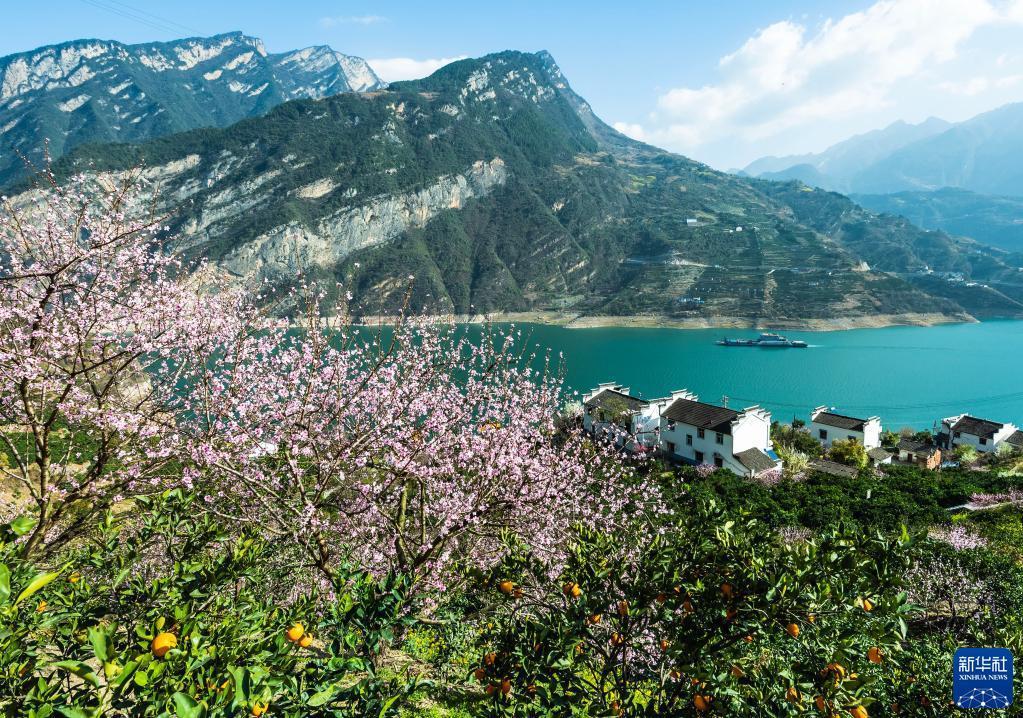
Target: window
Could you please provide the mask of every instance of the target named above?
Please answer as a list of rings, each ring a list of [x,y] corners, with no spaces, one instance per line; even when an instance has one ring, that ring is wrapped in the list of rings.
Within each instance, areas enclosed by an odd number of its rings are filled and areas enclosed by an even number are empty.
[[[704,454],[700,451],[696,451],[695,454],[695,460],[697,464],[702,464],[704,459]]]
[[[986,445],[987,443],[987,439],[982,437],[979,440],[980,445]]]
[[[959,431],[955,431],[954,434],[954,438],[960,438],[961,436],[961,432]]]
[[[667,425],[667,429],[670,431],[674,431],[676,427],[676,422],[674,421],[669,421]]]
[[[847,438],[851,441],[857,441],[857,437],[853,435],[848,435]]]
[[[698,438],[702,439],[705,438],[705,431],[702,427],[697,429],[697,434]]]
[[[721,433],[716,433],[715,438],[716,444],[723,445],[723,434]]]
[[[828,438],[828,434],[827,430],[821,429],[819,431],[819,437],[821,440],[825,440]]]
[[[687,434],[686,437],[686,445],[688,446],[692,446],[693,442],[693,438],[692,434]]]
[[[674,455],[676,452],[676,446],[674,442],[667,442],[666,447],[667,445],[667,450],[669,454]]]
[[[719,468],[723,468],[723,458],[719,455],[715,455],[714,460],[714,466]]]

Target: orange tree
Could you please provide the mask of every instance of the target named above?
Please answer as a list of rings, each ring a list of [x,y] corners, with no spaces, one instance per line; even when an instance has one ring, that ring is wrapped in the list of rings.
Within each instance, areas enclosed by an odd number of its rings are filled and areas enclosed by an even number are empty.
[[[606,535],[581,529],[566,563],[558,570],[521,546],[480,583],[484,596],[497,597],[473,674],[484,690],[490,715],[596,716],[771,715],[809,714],[867,716],[874,701],[874,686],[899,666],[911,609],[899,584],[911,561],[913,540],[906,536],[893,539],[852,534],[840,529],[817,540],[787,545],[753,519],[730,520],[713,503],[694,506],[672,526],[644,533]]]
[[[275,547],[250,534],[232,534],[201,510],[201,500],[177,491],[134,501],[134,511],[120,521],[108,515],[93,541],[63,556],[57,566],[40,567],[23,558],[17,546],[32,529],[32,521],[22,519],[0,529],[0,714],[11,716],[87,718],[93,716],[175,716],[179,718],[211,718],[219,716],[391,716],[417,683],[399,676],[380,678],[374,659],[409,617],[408,580],[395,576],[377,579],[339,565],[335,584],[304,589],[303,567],[278,554]]]

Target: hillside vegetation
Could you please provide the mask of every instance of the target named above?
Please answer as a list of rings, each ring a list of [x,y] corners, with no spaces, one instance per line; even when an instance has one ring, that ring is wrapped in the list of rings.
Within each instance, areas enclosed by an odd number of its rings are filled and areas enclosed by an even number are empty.
[[[284,291],[299,274],[326,283],[354,276],[356,300],[370,312],[397,307],[407,275],[416,276],[414,305],[433,311],[477,312],[545,310],[572,316],[651,316],[678,323],[724,320],[748,324],[796,325],[837,320],[855,324],[1022,315],[1015,262],[1010,256],[866,212],[837,196],[814,196],[811,187],[775,186],[718,172],[698,163],[630,140],[609,129],[569,87],[550,55],[507,52],[451,64],[424,80],[396,83],[384,91],[284,103],[263,116],[220,130],[198,130],[141,144],[82,147],[57,169],[63,175],[80,168],[111,173],[145,162],[145,177],[172,215],[169,233],[184,256],[209,256],[229,275],[264,280]],[[909,276],[944,253],[943,264],[961,267],[967,279],[1006,282],[1005,289],[910,281]]]

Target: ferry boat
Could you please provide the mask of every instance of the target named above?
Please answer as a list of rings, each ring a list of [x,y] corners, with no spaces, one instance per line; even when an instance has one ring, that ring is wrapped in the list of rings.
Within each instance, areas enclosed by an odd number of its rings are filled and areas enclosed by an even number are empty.
[[[807,342],[799,340],[791,340],[778,334],[770,333],[763,333],[756,339],[739,339],[723,338],[716,343],[721,346],[738,346],[755,347],[778,348],[807,348]]]

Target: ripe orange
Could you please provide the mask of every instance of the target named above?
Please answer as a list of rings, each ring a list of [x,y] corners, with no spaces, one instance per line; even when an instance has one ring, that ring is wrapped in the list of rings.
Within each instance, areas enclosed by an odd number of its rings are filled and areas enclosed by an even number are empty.
[[[824,712],[826,710],[827,706],[825,699],[821,695],[817,695],[814,700],[815,705],[818,711]]]
[[[789,635],[794,638],[798,638],[800,631],[799,626],[795,623],[791,623],[786,626],[786,630]]]
[[[730,584],[726,582],[721,585],[720,589],[722,594],[724,598],[729,599],[733,597],[733,588]]]
[[[694,696],[694,706],[698,712],[705,712],[710,709],[711,696],[698,695]]]
[[[726,614],[726,619],[730,621],[735,619],[737,615],[737,610],[733,608],[729,608]]]
[[[515,585],[512,581],[508,580],[504,580],[498,583],[499,590],[506,595],[511,595],[515,589]]]
[[[305,632],[304,626],[300,623],[296,623],[286,631],[286,636],[288,640],[294,643],[300,640]]]
[[[506,678],[502,680],[500,687],[501,692],[503,695],[507,695],[511,692],[512,686],[511,681]]]
[[[869,661],[875,664],[880,664],[883,659],[883,653],[881,649],[877,647],[872,647],[867,651],[867,656]]]
[[[745,643],[752,643],[754,639],[752,635],[748,635],[743,638],[743,639]]]
[[[789,702],[795,703],[800,701],[800,693],[794,686],[790,686],[786,692],[786,700]]]
[[[666,639],[660,639],[659,646],[661,651],[667,651],[670,646],[670,642]]]
[[[836,680],[844,679],[847,670],[841,664],[834,662],[827,664],[824,674],[829,673],[835,674]]]
[[[617,611],[620,617],[624,617],[629,615],[629,606],[628,602],[624,600],[620,600],[617,604]]]
[[[576,583],[570,582],[563,585],[563,593],[567,596],[574,599],[579,598],[582,593],[581,587]]]
[[[485,665],[490,666],[494,665],[496,661],[497,656],[496,652],[490,652],[485,655],[483,660]]]
[[[313,638],[311,634],[305,633],[298,642],[298,645],[303,648],[307,648],[313,643]]]
[[[737,665],[732,665],[730,672],[733,677],[738,679],[744,677],[745,675],[744,671]]]
[[[690,600],[687,598],[683,604],[683,608],[686,613],[693,613],[694,609]]]
[[[473,674],[478,683],[479,681],[481,684],[486,677],[486,673],[485,669],[481,667],[476,669]]]
[[[662,604],[666,602],[667,600],[667,594],[662,592],[657,595],[655,599],[657,603]]]
[[[600,623],[602,619],[602,614],[597,613],[592,615],[587,619],[589,623],[596,625]]]
[[[163,658],[168,651],[177,646],[177,637],[171,633],[165,632],[157,635],[153,640],[151,644],[151,652],[158,658]]]
[[[620,646],[624,644],[625,640],[624,636],[616,632],[612,634],[610,640],[611,644],[615,646]]]
[[[874,605],[869,599],[864,599],[862,603],[863,611],[867,612],[873,611]]]
[[[498,688],[497,684],[492,683],[487,685],[485,691],[487,695],[492,695],[496,692]]]
[[[253,705],[251,709],[251,713],[254,717],[258,718],[267,712],[268,708],[268,704],[256,701]]]
[[[861,704],[850,709],[850,715],[854,718],[870,718],[866,709]]]

